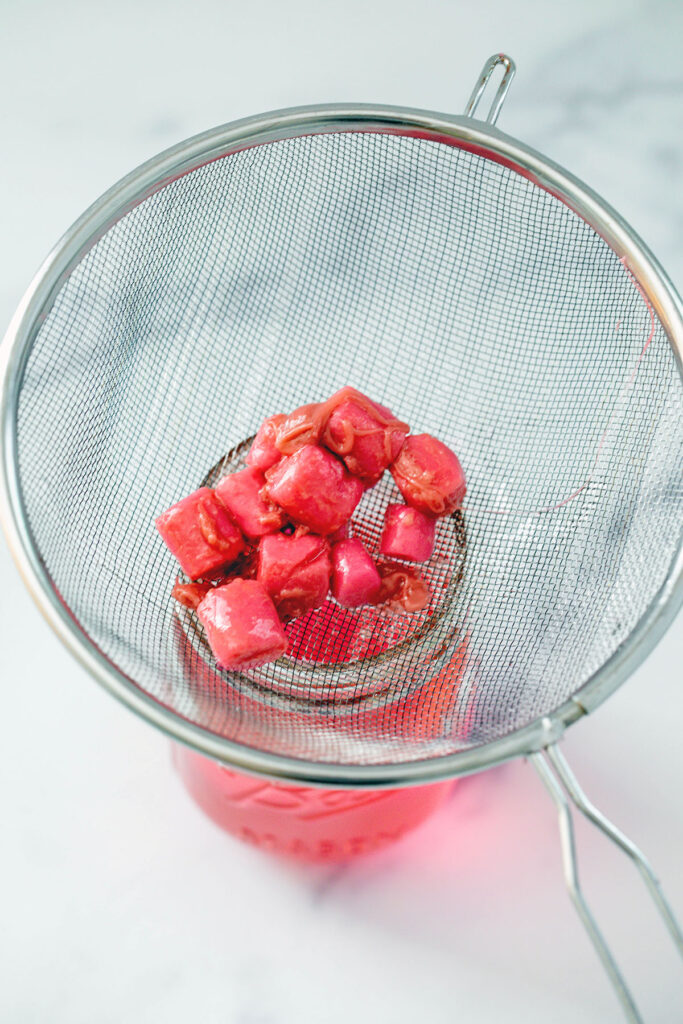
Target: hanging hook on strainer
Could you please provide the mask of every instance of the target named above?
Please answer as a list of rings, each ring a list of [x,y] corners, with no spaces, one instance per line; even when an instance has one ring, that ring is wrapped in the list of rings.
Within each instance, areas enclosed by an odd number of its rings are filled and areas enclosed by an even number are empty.
[[[644,859],[587,801],[554,746],[565,729],[603,702],[653,648],[683,600],[683,381],[683,315],[679,298],[650,252],[613,210],[567,171],[493,127],[514,71],[512,60],[499,54],[487,64],[467,109],[472,116],[495,67],[505,72],[486,121],[393,107],[335,106],[281,111],[229,124],[187,140],[135,170],[93,205],[54,248],[20,305],[2,349],[2,520],[17,563],[42,612],[80,661],[107,689],[171,737],[224,764],[293,783],[353,788],[409,786],[478,771],[516,756],[530,756],[560,810],[569,883],[575,901],[632,1021],[638,1014],[577,886],[569,800],[635,859],[676,937],[679,932]],[[191,621],[180,618],[169,595],[176,570],[152,525],[156,514],[199,485],[213,467],[254,433],[263,416],[322,398],[351,383],[457,450],[468,476],[468,494],[461,516],[444,524],[431,571],[433,608],[409,625],[322,609],[299,624],[292,656],[248,674],[218,672]],[[362,536],[378,529],[378,508],[369,495],[354,524]],[[440,712],[418,718],[421,699]]]

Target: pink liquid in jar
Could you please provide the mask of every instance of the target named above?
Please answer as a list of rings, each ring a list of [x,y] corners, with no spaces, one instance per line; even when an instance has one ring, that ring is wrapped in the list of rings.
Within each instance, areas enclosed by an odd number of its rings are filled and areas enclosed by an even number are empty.
[[[422,822],[442,804],[454,783],[450,781],[410,788],[383,790],[342,790],[285,784],[247,775],[227,768],[181,746],[173,745],[174,763],[187,789],[198,805],[223,829],[242,840],[269,852],[310,861],[340,861],[377,850],[393,842]]]
[[[246,842],[273,853],[310,861],[326,862],[341,861],[377,850],[395,841],[424,821],[444,802],[454,784],[453,780],[398,789],[335,789],[277,782],[235,771],[180,745],[173,745],[173,760],[187,790],[204,812],[226,831]],[[466,659],[468,641],[466,637],[455,652],[449,664],[418,691],[402,702],[402,710],[414,739],[443,735],[449,711],[456,699]],[[376,710],[366,713],[372,720],[372,729],[382,732],[395,712]]]

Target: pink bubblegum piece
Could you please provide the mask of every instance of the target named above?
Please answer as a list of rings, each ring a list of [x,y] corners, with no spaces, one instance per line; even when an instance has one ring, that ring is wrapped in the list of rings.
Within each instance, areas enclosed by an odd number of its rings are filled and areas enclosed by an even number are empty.
[[[281,459],[281,454],[276,445],[276,439],[277,429],[286,418],[284,414],[276,414],[264,420],[257,433],[246,457],[246,461],[249,466],[264,472]]]
[[[279,453],[283,455],[292,455],[304,446],[317,443],[324,428],[328,413],[326,402],[307,404],[296,409],[282,420],[277,428],[276,437],[276,443]]]
[[[322,438],[323,444],[342,458],[350,472],[370,483],[376,483],[390,464],[397,458],[410,427],[396,418],[389,409],[374,402],[366,396],[352,388],[346,388],[338,395],[348,394],[331,412]]]
[[[209,644],[219,666],[226,669],[235,669],[255,667],[279,658],[287,650],[287,639],[273,602],[260,582],[238,578],[226,584],[212,589],[197,608],[197,615],[205,630]]]
[[[374,603],[379,596],[381,581],[379,573],[370,555],[360,540],[355,538],[340,541],[332,548],[332,594],[339,604],[348,609]]]
[[[347,472],[343,464],[330,453],[317,445],[306,445],[290,456],[284,457],[266,475],[265,495],[284,510],[293,520],[306,526],[313,532],[322,535],[333,533],[350,517],[359,502],[364,490],[362,482]]]
[[[280,509],[263,500],[260,493],[265,484],[265,477],[259,470],[250,467],[226,476],[215,486],[215,492],[218,498],[229,511],[240,528],[247,537],[256,538],[278,531],[284,525],[285,517]]]
[[[166,545],[179,562],[182,569],[191,579],[200,578],[235,560],[246,547],[244,538],[226,510],[209,487],[202,487],[177,503],[157,517],[155,524]]]
[[[447,515],[459,507],[466,493],[466,483],[464,473],[457,457],[445,444],[429,434],[408,436],[391,470],[395,481],[407,504],[429,515],[438,516]]]
[[[399,504],[390,504],[385,511],[385,523],[380,543],[380,554],[422,563],[430,558],[434,550],[436,522],[434,518],[410,506]]]
[[[259,546],[257,578],[273,601],[281,619],[297,618],[314,608],[321,607],[328,593],[330,576],[329,544],[321,537],[311,533],[301,536],[288,536],[284,534],[273,534],[263,538]]]

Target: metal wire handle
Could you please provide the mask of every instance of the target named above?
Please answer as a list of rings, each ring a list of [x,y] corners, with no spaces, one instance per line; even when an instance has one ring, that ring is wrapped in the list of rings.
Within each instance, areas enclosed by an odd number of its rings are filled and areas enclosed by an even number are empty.
[[[490,107],[488,114],[484,120],[493,126],[496,122],[510,86],[516,72],[515,62],[507,54],[499,53],[491,56],[484,65],[465,109],[465,116],[473,117],[492,74],[497,66],[502,65],[505,69],[504,73]]]
[[[595,920],[583,894],[579,880],[573,821],[570,802],[632,860],[639,871],[668,929],[679,952],[683,957],[683,934],[650,863],[638,847],[617,828],[589,801],[558,747],[554,743],[543,752],[531,754],[530,759],[558,810],[565,879],[570,896],[620,1001],[626,1020],[633,1024],[643,1024],[643,1020],[611,951]]]

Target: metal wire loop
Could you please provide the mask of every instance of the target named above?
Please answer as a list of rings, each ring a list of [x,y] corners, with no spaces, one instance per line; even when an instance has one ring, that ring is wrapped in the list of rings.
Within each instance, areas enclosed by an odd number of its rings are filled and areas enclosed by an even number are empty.
[[[515,62],[507,55],[501,53],[490,56],[483,68],[465,109],[465,116],[474,117],[477,108],[493,72],[500,65],[505,69],[487,116],[483,120],[492,125],[496,123],[516,71]]]

